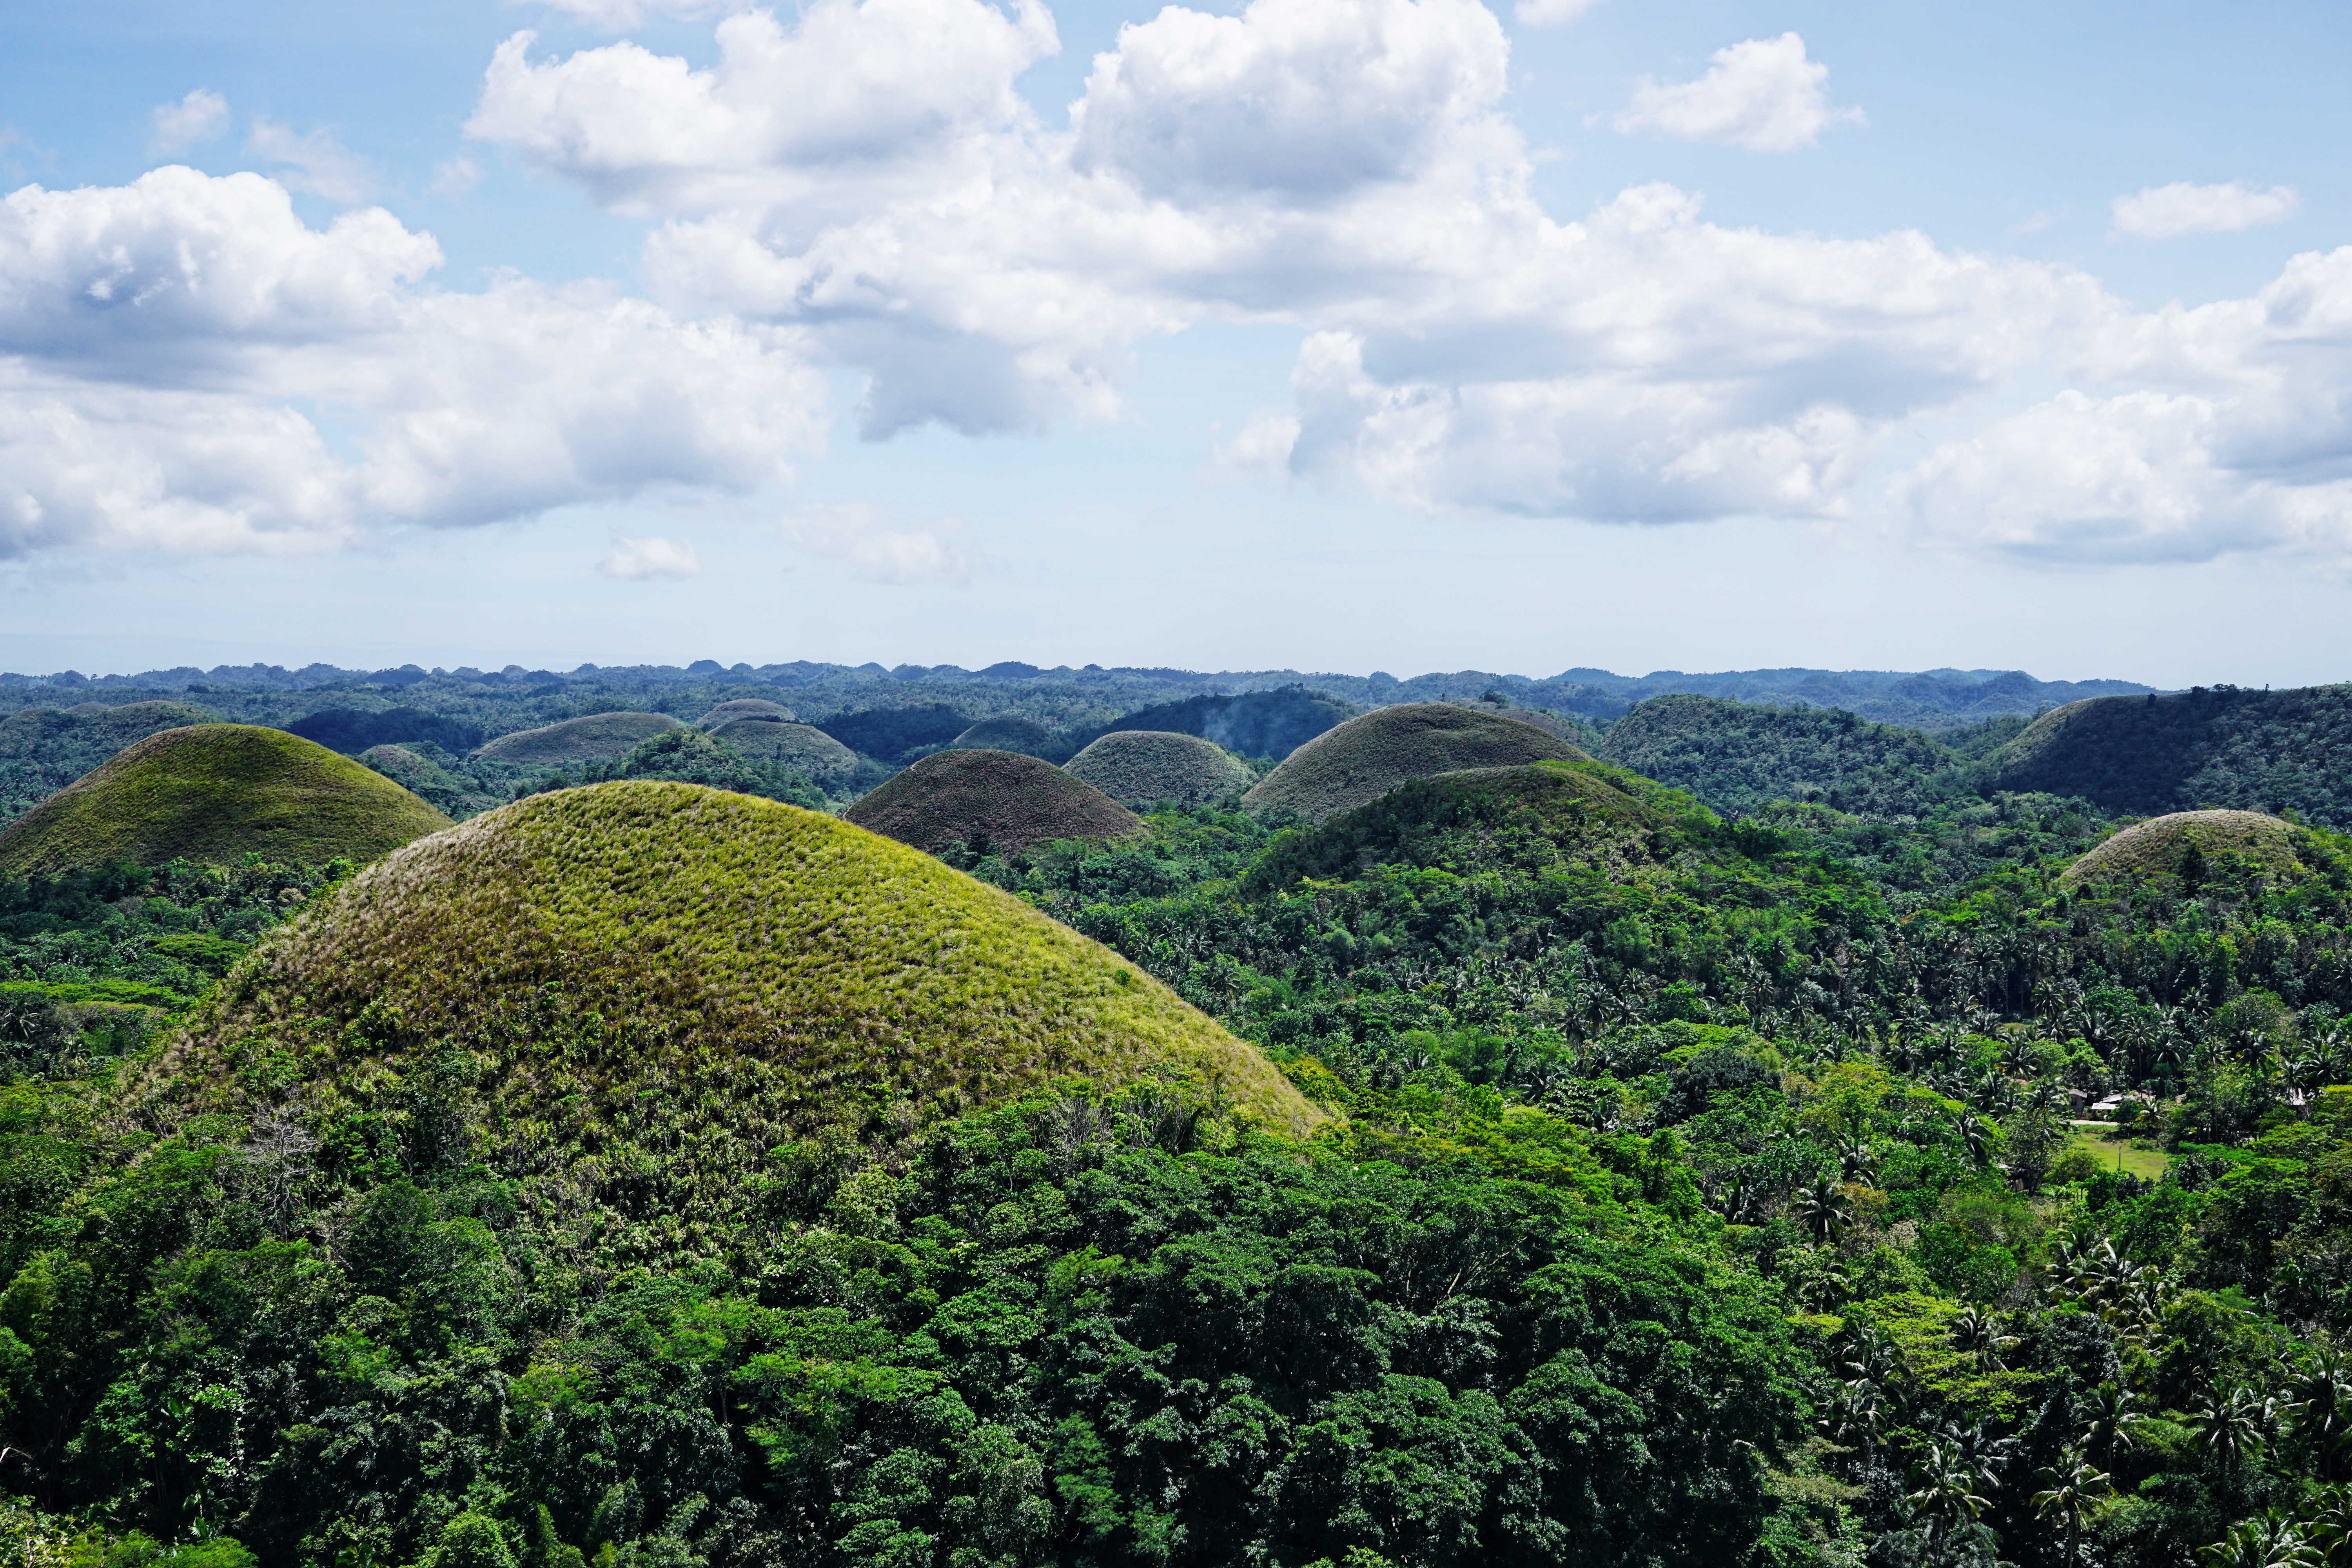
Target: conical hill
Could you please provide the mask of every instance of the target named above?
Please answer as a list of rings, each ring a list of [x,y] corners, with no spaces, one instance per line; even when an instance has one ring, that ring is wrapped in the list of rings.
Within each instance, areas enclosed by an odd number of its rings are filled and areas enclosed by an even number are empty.
[[[821,786],[831,787],[849,779],[859,765],[855,752],[825,732],[812,726],[756,716],[736,718],[714,727],[710,732],[752,760],[780,763]]]
[[[315,863],[340,857],[368,860],[450,824],[448,818],[401,785],[350,758],[284,731],[238,724],[206,724],[165,731],[136,742],[0,830],[0,868],[21,872],[53,871],[119,861],[155,867],[177,858],[228,864],[249,853],[284,863]]]
[[[796,722],[797,716],[793,710],[770,700],[759,699],[739,699],[719,703],[695,721],[696,726],[710,731],[737,720],[760,719],[786,723]]]
[[[2079,858],[2060,877],[2063,887],[2108,885],[2168,876],[2222,874],[2234,860],[2272,879],[2298,880],[2311,872],[2298,854],[2298,837],[2308,837],[2294,824],[2265,814],[2235,810],[2201,810],[2163,815],[2124,828]]]
[[[1150,803],[1171,801],[1192,804],[1220,801],[1248,788],[1254,778],[1249,769],[1215,743],[1197,736],[1166,731],[1115,731],[1093,741],[1066,765],[1066,772],[1117,801]]]
[[[1438,702],[1386,707],[1345,721],[1302,745],[1244,796],[1244,808],[1261,816],[1285,808],[1313,823],[1371,801],[1412,780],[1465,770],[1521,765],[1547,760],[1589,761],[1584,752],[1547,730],[1492,712]]]
[[[634,1180],[657,1212],[723,1219],[764,1176],[772,1150],[830,1128],[876,1136],[1076,1075],[1107,1089],[1163,1081],[1199,1084],[1293,1130],[1316,1121],[1318,1113],[1264,1057],[1109,950],[934,858],[818,812],[695,785],[633,780],[536,795],[423,840],[363,871],[242,960],[131,1093],[158,1118],[209,1110],[381,1128],[415,1159],[420,1141],[518,1176],[562,1173],[587,1190]]]
[[[1140,819],[1104,794],[1042,759],[1001,751],[950,749],[926,756],[864,796],[843,815],[852,823],[933,853],[984,833],[992,847],[1009,852],[1053,839],[1119,837],[1144,829]]]
[[[499,736],[479,747],[477,755],[524,765],[562,764],[602,760],[627,753],[645,740],[685,726],[667,714],[622,711],[587,715],[545,726]]]

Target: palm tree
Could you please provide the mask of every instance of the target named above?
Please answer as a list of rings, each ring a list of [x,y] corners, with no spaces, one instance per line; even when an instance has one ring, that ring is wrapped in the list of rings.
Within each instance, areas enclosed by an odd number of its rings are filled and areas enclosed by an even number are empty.
[[[1839,1142],[1839,1152],[1842,1173],[1847,1182],[1866,1183],[1876,1174],[1877,1158],[1865,1136],[1858,1133],[1849,1135]]]
[[[2219,1568],[2315,1568],[2321,1559],[2294,1521],[2275,1512],[2241,1521],[2220,1542],[2201,1551]]]
[[[1929,1517],[1931,1539],[1939,1541],[1964,1519],[1975,1520],[1989,1504],[1989,1500],[1976,1492],[1979,1479],[1960,1458],[1951,1444],[1939,1440],[1931,1445],[1917,1471],[1918,1488],[1907,1494],[1907,1501]]]
[[[1799,1221],[1822,1242],[1828,1243],[1835,1240],[1851,1216],[1850,1205],[1839,1185],[1831,1178],[1823,1177],[1801,1196],[1798,1206]]]
[[[2256,1395],[2250,1388],[2239,1387],[2225,1396],[2216,1395],[2204,1408],[2191,1414],[2199,1428],[2198,1442],[2225,1474],[2259,1451],[2275,1416],[2275,1401]]]
[[[2113,1383],[2103,1383],[2085,1397],[2082,1413],[2085,1447],[2094,1453],[2110,1457],[2118,1449],[2137,1446],[2140,1417],[2134,1413],[2131,1395]]]
[[[2324,1479],[2329,1478],[2336,1455],[2352,1431],[2352,1359],[2336,1346],[2325,1346],[2286,1384],[2284,1401],[2298,1434],[2311,1443]]]
[[[2029,1500],[2038,1517],[2047,1519],[2055,1516],[2066,1531],[2065,1563],[2071,1568],[2077,1561],[2080,1531],[2095,1511],[2099,1500],[2112,1493],[2109,1475],[2094,1468],[2078,1447],[2063,1452],[2057,1466],[2040,1474],[2046,1486]]]
[[[1990,1124],[1971,1112],[1963,1112],[1954,1119],[1954,1131],[1972,1163],[1979,1166],[1984,1165],[1990,1155],[1991,1133]]]
[[[1996,1315],[1984,1309],[1972,1306],[1965,1309],[1952,1321],[1948,1331],[1952,1346],[1978,1371],[1997,1371],[2001,1369],[2000,1353],[2019,1343],[2016,1337],[2002,1333]]]

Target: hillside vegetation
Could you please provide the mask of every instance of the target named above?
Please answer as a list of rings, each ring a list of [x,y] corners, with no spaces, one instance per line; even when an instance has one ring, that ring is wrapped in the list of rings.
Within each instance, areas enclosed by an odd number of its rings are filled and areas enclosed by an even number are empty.
[[[2253,691],[2222,686],[2168,696],[2097,698],[2073,703],[2046,713],[1990,758],[1991,787],[2084,796],[2113,813],[2150,814],[2209,807],[2295,813],[2308,821],[2352,826],[2352,686],[2326,686],[2279,691]]]
[[[1007,854],[1055,839],[1118,837],[1143,831],[1142,820],[1100,792],[1041,759],[1005,752],[951,750],[929,754],[859,799],[844,816],[848,821],[920,849],[936,852],[955,845],[985,844]]]
[[[586,716],[500,736],[479,747],[481,756],[517,764],[558,766],[620,756],[648,738],[683,727],[678,720],[663,713],[610,712]]]
[[[1498,714],[1437,702],[1387,707],[1339,724],[1300,747],[1244,796],[1244,809],[1260,816],[1284,810],[1314,823],[1374,799],[1402,784],[1436,774],[1472,769],[1518,765],[1546,760],[1590,761],[1582,751],[1546,730]]]
[[[857,754],[824,731],[812,726],[754,716],[733,719],[712,729],[710,733],[754,762],[778,764],[828,791],[845,783],[860,767]]]
[[[536,796],[425,840],[368,869],[256,950],[131,1091],[153,1118],[216,1110],[298,1114],[321,1131],[345,1122],[378,1127],[393,1147],[438,1141],[529,1181],[551,1197],[566,1189],[620,1210],[612,1223],[641,1222],[647,1248],[688,1247],[704,1226],[736,1226],[777,1146],[834,1128],[859,1137],[902,1136],[922,1123],[1076,1075],[1111,1089],[1144,1081],[1211,1085],[1278,1125],[1303,1131],[1318,1116],[1257,1053],[1102,947],[929,857],[822,814],[690,785],[622,782]]]
[[[1181,733],[1143,731],[1115,731],[1091,742],[1064,766],[1070,774],[1117,801],[1145,804],[1171,801],[1190,805],[1221,801],[1248,789],[1255,776],[1250,769],[1219,746],[1201,737]]]
[[[1124,729],[1195,734],[1237,754],[1255,758],[1284,758],[1303,744],[1361,711],[1357,706],[1320,692],[1292,686],[1271,690],[1229,695],[1201,695],[1143,708],[1079,736],[1082,745],[1103,734]]]
[[[1958,763],[1950,750],[1916,731],[1870,722],[1841,710],[1756,707],[1706,696],[1678,695],[1652,698],[1608,726],[1597,753],[1609,762],[1688,792],[1717,811],[1738,816],[1773,801],[1821,802],[1842,811],[1876,816],[1916,814],[1929,799],[1952,794],[1954,786],[1941,775]]]
[[[959,733],[950,743],[954,748],[1008,752],[1044,757],[1055,750],[1053,733],[1048,727],[1034,720],[1017,716],[1008,716],[982,721]]]
[[[251,854],[281,863],[314,863],[338,858],[368,860],[448,825],[448,818],[414,794],[356,762],[284,731],[246,725],[211,724],[167,731],[142,740],[0,830],[0,869],[50,872],[117,861],[158,867],[176,859],[231,864]]]

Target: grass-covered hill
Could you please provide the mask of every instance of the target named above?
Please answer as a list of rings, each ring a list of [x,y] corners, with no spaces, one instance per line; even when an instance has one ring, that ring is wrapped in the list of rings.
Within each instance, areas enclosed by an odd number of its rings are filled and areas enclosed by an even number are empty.
[[[1256,893],[1290,887],[1304,877],[1321,880],[1359,876],[1375,866],[1440,866],[1461,874],[1537,855],[1544,864],[1564,858],[1604,871],[1649,862],[1652,837],[1692,808],[1687,798],[1616,769],[1594,763],[1541,762],[1523,766],[1467,770],[1414,781],[1276,844],[1251,868],[1244,885]]]
[[[692,785],[631,782],[540,795],[425,840],[364,871],[248,956],[132,1091],[152,1117],[277,1110],[320,1130],[363,1120],[396,1148],[451,1142],[548,1194],[568,1189],[642,1220],[652,1238],[687,1245],[701,1225],[739,1226],[779,1146],[826,1130],[877,1138],[1076,1075],[1111,1088],[1160,1079],[1213,1087],[1280,1126],[1303,1131],[1319,1117],[1267,1060],[1116,954],[934,858],[825,815]]]
[[[448,819],[419,797],[366,766],[286,731],[246,725],[209,724],[166,731],[138,742],[0,830],[0,868],[19,872],[52,872],[116,862],[159,867],[175,859],[229,864],[253,854],[279,863],[316,863],[337,858],[371,859],[448,825]]]
[[[131,743],[164,730],[216,721],[218,715],[183,700],[144,700],[114,705],[82,703],[68,709],[34,708],[21,710],[0,721],[0,821],[5,821],[82,776]]]
[[[1213,742],[1188,733],[1122,730],[1096,739],[1064,766],[1071,775],[1120,802],[1202,804],[1223,800],[1246,790],[1255,779],[1250,769]]]
[[[1243,757],[1284,759],[1299,746],[1362,711],[1351,703],[1296,685],[1275,689],[1228,695],[1199,695],[1140,709],[1078,737],[1086,744],[1100,734],[1123,730],[1168,731],[1198,735]]]
[[[765,720],[785,723],[796,722],[797,715],[792,709],[765,699],[738,699],[717,704],[695,721],[696,727],[715,731],[733,721],[746,718]]]
[[[1597,752],[1605,760],[1688,792],[1719,812],[1737,817],[1772,801],[1821,802],[1844,812],[1878,816],[1915,814],[1932,792],[1948,787],[1937,776],[1958,763],[1950,750],[1917,731],[1871,722],[1842,710],[1753,706],[1706,696],[1673,695],[1646,700],[1608,727]]]
[[[1003,751],[1044,757],[1055,750],[1053,731],[1045,725],[1029,718],[1013,715],[984,720],[960,732],[950,744],[958,749]]]
[[[1990,758],[1990,787],[2082,796],[2114,813],[2160,813],[2207,807],[2296,813],[2309,821],[2352,826],[2352,684],[2255,692],[2225,686],[2168,696],[2105,697],[2074,702],[2044,714]]]
[[[481,756],[517,764],[560,766],[624,755],[647,738],[682,727],[679,721],[667,714],[644,712],[609,712],[589,715],[498,737],[478,748]]]
[[[2126,826],[2085,853],[2064,870],[2060,880],[2067,886],[2137,883],[2158,878],[2174,878],[2192,891],[2235,862],[2273,882],[2291,882],[2326,867],[2328,858],[2309,831],[2275,816],[2237,810],[2205,810],[2165,815]]]
[[[1142,820],[1107,795],[1042,759],[1005,752],[951,749],[928,755],[860,798],[844,816],[853,823],[916,847],[935,852],[957,844],[986,847],[1009,854],[1051,840],[1115,838],[1143,831]]]
[[[1443,703],[1417,703],[1381,709],[1338,725],[1300,747],[1244,796],[1244,808],[1260,816],[1285,810],[1313,823],[1370,802],[1409,781],[1465,770],[1520,765],[1546,760],[1589,761],[1585,752],[1545,729],[1496,713]]]
[[[858,755],[833,737],[812,726],[754,715],[724,721],[709,731],[714,737],[729,743],[752,762],[779,763],[824,789],[832,790],[847,782],[859,767]]]

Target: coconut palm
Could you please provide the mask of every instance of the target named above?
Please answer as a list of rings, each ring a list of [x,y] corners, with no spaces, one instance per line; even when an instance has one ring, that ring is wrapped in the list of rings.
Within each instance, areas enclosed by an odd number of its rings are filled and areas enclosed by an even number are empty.
[[[2202,1549],[2202,1553],[2219,1568],[2315,1568],[2322,1560],[2294,1521],[2273,1513],[2239,1522],[2221,1542]]]
[[[1931,1539],[1941,1541],[1964,1520],[1974,1521],[1990,1502],[1976,1490],[1980,1481],[1950,1444],[1940,1440],[1931,1444],[1914,1475],[1918,1486],[1906,1496],[1910,1504],[1929,1518]]]
[[[2071,1568],[2078,1560],[2080,1532],[2095,1510],[2100,1500],[2112,1493],[2109,1476],[2092,1466],[2079,1448],[2065,1449],[2056,1466],[2041,1473],[2044,1487],[2029,1500],[2038,1518],[2057,1520],[2066,1532],[2065,1563]]]
[[[2216,1394],[2204,1407],[2191,1414],[2191,1420],[2199,1428],[2197,1440],[2217,1466],[2226,1473],[2259,1452],[2275,1417],[2275,1402],[2242,1386],[2224,1395]]]
[[[1825,1176],[1801,1195],[1797,1206],[1799,1222],[1820,1241],[1825,1243],[1835,1241],[1851,1217],[1851,1207],[1843,1191],[1834,1180]]]
[[[1991,1145],[1991,1131],[1990,1123],[1973,1113],[1964,1112],[1955,1118],[1953,1131],[1972,1163],[1981,1167],[1989,1160]]]
[[[1965,1309],[1954,1318],[1948,1331],[1953,1347],[1972,1366],[1979,1371],[1999,1371],[2001,1367],[2000,1354],[2019,1343],[2017,1337],[2002,1333],[1997,1316],[1985,1309],[1972,1306]]]
[[[2324,1346],[2286,1384],[2282,1400],[2298,1435],[2312,1445],[2325,1479],[2332,1473],[2338,1450],[2352,1433],[2352,1359],[2336,1346]]]
[[[2103,1383],[2084,1397],[2081,1416],[2085,1447],[2089,1452],[2111,1458],[2116,1450],[2137,1447],[2140,1416],[2136,1414],[2131,1395],[2113,1383]]]

